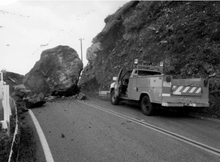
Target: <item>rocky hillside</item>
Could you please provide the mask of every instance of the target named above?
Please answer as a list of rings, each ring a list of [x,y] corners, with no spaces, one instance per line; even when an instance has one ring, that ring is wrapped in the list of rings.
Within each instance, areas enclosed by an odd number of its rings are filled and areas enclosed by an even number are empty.
[[[112,77],[117,75],[120,68],[128,69],[132,67],[134,58],[147,62],[155,62],[164,61],[165,65],[165,73],[174,75],[174,77],[179,78],[205,77],[216,72],[216,76],[210,80],[210,99],[211,109],[205,110],[206,112],[210,112],[220,116],[220,112],[219,108],[220,104],[220,20],[220,2],[200,1],[202,2],[189,1],[191,2],[165,1],[160,2],[158,1],[130,1],[113,14],[106,17],[105,20],[106,25],[102,31],[93,39],[93,44],[87,51],[87,58],[89,61],[88,65],[84,68],[80,84],[83,91],[91,91],[96,92],[99,90],[108,90],[109,86],[112,81]]]

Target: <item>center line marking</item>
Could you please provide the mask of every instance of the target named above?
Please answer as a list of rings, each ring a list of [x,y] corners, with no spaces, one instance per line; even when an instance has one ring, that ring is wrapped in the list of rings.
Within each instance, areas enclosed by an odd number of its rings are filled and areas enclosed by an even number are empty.
[[[119,117],[125,119],[129,120],[137,124],[141,125],[145,127],[156,131],[171,137],[181,141],[189,144],[190,145],[194,146],[201,149],[218,156],[220,156],[220,150],[210,146],[204,144],[194,140],[188,138],[183,136],[169,131],[159,127],[153,125],[131,117],[118,113],[114,111],[103,108],[99,106],[95,105],[80,101],[77,101],[88,106],[111,114]]]

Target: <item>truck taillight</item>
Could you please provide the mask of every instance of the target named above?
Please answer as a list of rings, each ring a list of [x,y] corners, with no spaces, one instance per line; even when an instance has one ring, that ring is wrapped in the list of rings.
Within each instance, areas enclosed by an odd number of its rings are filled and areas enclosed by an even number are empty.
[[[166,76],[166,82],[169,82],[167,83],[171,82],[171,76]]]

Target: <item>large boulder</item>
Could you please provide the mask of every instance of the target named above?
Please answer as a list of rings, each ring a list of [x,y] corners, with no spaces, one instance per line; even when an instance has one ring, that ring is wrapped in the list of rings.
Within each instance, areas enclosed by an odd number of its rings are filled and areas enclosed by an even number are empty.
[[[43,51],[41,55],[40,60],[36,62],[36,63],[29,73],[26,74],[24,80],[24,85],[30,89],[33,93],[45,93],[43,94],[48,95],[52,94],[57,95],[70,96],[76,94],[78,90],[77,85],[81,71],[82,71],[83,67],[82,61],[79,58],[77,52],[73,49],[67,46],[57,46],[57,47]]]

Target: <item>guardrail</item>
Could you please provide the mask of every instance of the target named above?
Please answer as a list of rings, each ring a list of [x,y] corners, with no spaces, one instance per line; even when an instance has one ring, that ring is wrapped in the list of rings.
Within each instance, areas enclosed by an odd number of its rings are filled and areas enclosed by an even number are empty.
[[[17,107],[14,100],[12,100],[13,102],[13,104],[15,108],[15,128],[12,142],[9,156],[8,161],[9,162],[13,162],[18,161],[19,154],[20,138],[20,128],[18,122],[18,118]]]
[[[0,102],[2,102],[3,109],[4,113],[3,115],[3,119],[0,123],[2,123],[2,129],[6,129],[7,130],[7,134],[10,135],[10,122],[12,114],[12,109],[10,108],[14,107],[15,111],[15,128],[13,133],[13,137],[11,145],[10,154],[9,152],[8,162],[10,162],[17,161],[18,159],[19,150],[20,138],[20,131],[18,122],[18,118],[17,107],[14,100],[12,98],[11,100],[13,105],[10,105],[10,104],[9,85],[5,85],[3,79],[3,71],[1,71],[0,91]]]

